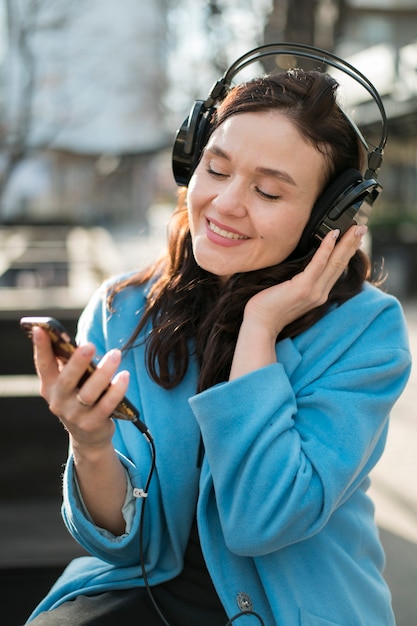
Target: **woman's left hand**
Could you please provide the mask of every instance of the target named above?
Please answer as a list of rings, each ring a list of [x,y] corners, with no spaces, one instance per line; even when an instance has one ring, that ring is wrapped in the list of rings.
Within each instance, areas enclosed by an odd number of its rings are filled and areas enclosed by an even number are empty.
[[[310,262],[304,270],[289,280],[261,291],[251,298],[246,305],[233,360],[231,372],[231,379],[276,361],[275,348],[276,338],[284,327],[309,311],[325,303],[331,290],[347,267],[348,263],[360,246],[368,227],[353,225],[336,244],[339,232],[331,231],[323,240]]]

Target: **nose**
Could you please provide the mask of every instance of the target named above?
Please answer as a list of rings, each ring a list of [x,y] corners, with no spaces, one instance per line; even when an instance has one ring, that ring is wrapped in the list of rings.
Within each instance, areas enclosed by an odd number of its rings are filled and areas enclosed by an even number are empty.
[[[213,200],[213,204],[219,214],[230,215],[237,217],[244,217],[247,213],[247,209],[246,196],[243,182],[236,178],[235,178],[222,182],[221,188],[217,192],[215,197]]]

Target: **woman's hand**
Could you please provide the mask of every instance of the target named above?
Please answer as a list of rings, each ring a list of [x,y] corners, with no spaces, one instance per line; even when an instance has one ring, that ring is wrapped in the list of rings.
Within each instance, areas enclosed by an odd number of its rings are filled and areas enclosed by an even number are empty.
[[[121,511],[126,495],[126,478],[125,471],[112,445],[112,438],[114,431],[114,423],[109,417],[124,396],[128,385],[129,377],[127,371],[115,375],[121,359],[120,351],[112,350],[104,356],[93,373],[78,390],[77,386],[96,350],[91,343],[77,348],[66,365],[60,364],[54,355],[47,333],[40,328],[34,328],[33,335],[35,365],[41,381],[41,394],[47,401],[51,411],[57,415],[69,433],[78,483],[84,503],[96,525],[108,530],[117,536],[125,531],[125,522]]]
[[[122,372],[114,376],[121,360],[120,350],[113,350],[105,355],[90,378],[89,377],[79,390],[77,384],[84,374],[95,353],[95,348],[91,343],[78,347],[68,362],[64,365],[57,360],[53,352],[47,333],[40,328],[34,328],[33,336],[34,344],[34,357],[36,369],[41,381],[41,394],[49,404],[51,412],[57,415],[75,442],[86,447],[96,448],[106,444],[111,440],[114,430],[114,424],[108,418],[125,394],[129,380],[129,372]]]
[[[275,345],[277,337],[283,328],[309,311],[325,303],[332,288],[345,270],[350,260],[358,249],[367,230],[367,226],[352,226],[336,245],[339,231],[329,232],[305,269],[290,280],[261,291],[251,298],[246,305],[232,364],[230,380],[276,361]]]

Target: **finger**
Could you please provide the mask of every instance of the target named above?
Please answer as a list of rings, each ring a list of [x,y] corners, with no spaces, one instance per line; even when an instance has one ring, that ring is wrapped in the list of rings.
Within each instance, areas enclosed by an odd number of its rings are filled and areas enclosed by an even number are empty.
[[[115,349],[108,352],[99,363],[93,374],[92,374],[82,386],[78,394],[78,399],[81,404],[85,406],[91,406],[96,403],[110,385],[113,378],[121,361],[121,354],[120,350]]]
[[[130,376],[129,371],[123,370],[115,376],[105,392],[96,404],[97,409],[107,416],[111,415],[116,408],[123,399],[126,394],[129,384]]]
[[[337,242],[339,231],[337,230],[329,232],[322,242],[312,259],[303,272],[299,277],[295,277],[298,281],[298,286],[302,295],[306,306],[318,306],[327,301],[330,291],[346,269],[351,258],[360,246],[363,235],[366,231],[366,227],[360,227],[354,226]]]
[[[39,327],[34,326],[32,333],[32,337],[34,352],[34,362],[36,371],[41,381],[41,395],[47,399],[48,399],[48,389],[55,381],[59,373],[59,367],[55,356],[53,352],[51,341],[46,331]]]
[[[349,262],[361,245],[363,238],[367,231],[367,227],[364,225],[358,226],[354,225],[348,230],[336,245],[329,259],[329,263],[330,269],[333,269],[335,274],[338,278],[348,266]]]
[[[128,371],[122,371],[117,374],[97,402],[90,407],[80,405],[79,400],[76,402],[72,401],[71,407],[67,408],[66,423],[68,429],[73,435],[77,439],[86,437],[90,438],[93,433],[104,433],[103,428],[104,424],[109,418],[123,399],[126,393],[128,387],[130,376]],[[84,388],[82,388],[79,393],[84,393]]]
[[[87,343],[78,347],[77,347],[72,355],[61,369],[61,373],[59,383],[60,390],[65,395],[72,395],[79,385],[80,380],[84,377],[89,376],[94,370],[94,366],[92,364],[95,353],[95,346],[91,343]]]
[[[312,274],[312,279],[320,282],[323,287],[330,285],[330,289],[346,269],[350,260],[360,246],[364,235],[367,230],[367,226],[359,226],[353,225],[343,236],[338,242],[339,230],[332,231],[326,236],[313,258],[311,264],[307,267]]]
[[[330,231],[323,239],[319,247],[314,254],[311,260],[306,267],[303,273],[312,281],[312,284],[321,277],[329,262],[329,260],[335,248],[337,240],[340,234],[340,229],[335,229],[337,230]]]

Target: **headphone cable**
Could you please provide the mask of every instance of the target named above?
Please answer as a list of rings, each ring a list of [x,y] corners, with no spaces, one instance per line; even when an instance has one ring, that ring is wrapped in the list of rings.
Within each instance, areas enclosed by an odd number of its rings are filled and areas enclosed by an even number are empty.
[[[145,565],[144,544],[144,530],[145,510],[149,487],[156,467],[156,447],[152,436],[149,431],[139,427],[137,421],[131,423],[134,423],[147,440],[150,446],[151,454],[151,465],[144,489],[137,490],[139,496],[142,500],[139,527],[139,543],[140,565],[146,590],[154,608],[159,618],[164,626],[171,626],[163,614],[154,597],[148,578]],[[257,618],[262,626],[264,626],[264,622],[259,614],[253,611],[249,610],[238,613],[229,619],[225,626],[229,626],[239,618],[251,615]]]
[[[144,489],[140,491],[140,497],[142,498],[140,518],[139,529],[139,543],[140,563],[146,590],[154,608],[164,626],[171,626],[165,618],[158,605],[155,599],[150,586],[146,570],[144,550],[144,530],[145,510],[149,487],[156,465],[156,450],[153,438],[148,430],[146,434],[141,430],[139,429],[145,437],[150,445],[151,455],[151,465]]]

